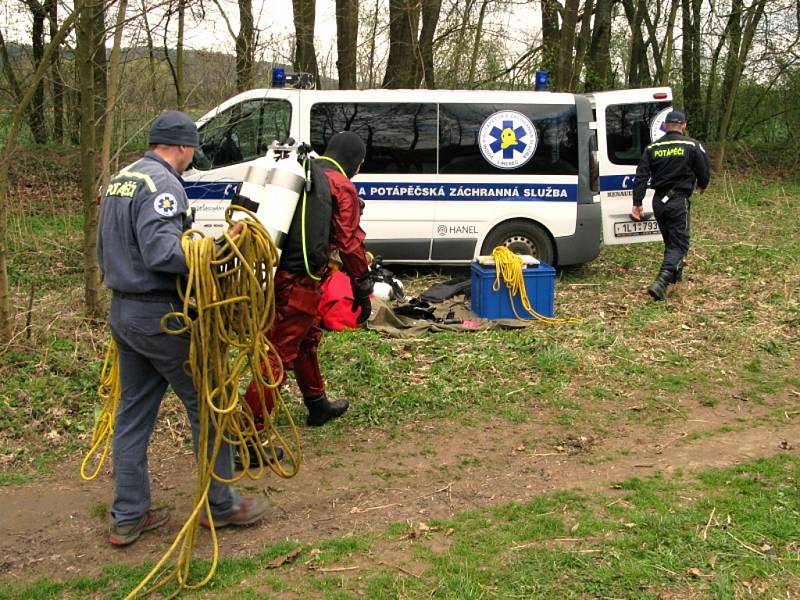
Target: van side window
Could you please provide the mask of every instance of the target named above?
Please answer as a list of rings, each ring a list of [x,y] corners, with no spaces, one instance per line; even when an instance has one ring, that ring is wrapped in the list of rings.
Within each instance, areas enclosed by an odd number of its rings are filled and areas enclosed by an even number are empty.
[[[579,167],[578,151],[577,114],[575,105],[561,105],[527,104],[523,105],[477,104],[440,104],[439,169],[440,174],[497,174],[532,175],[577,175]],[[480,131],[485,121],[496,112],[510,110],[521,113],[531,121],[536,130],[536,141],[535,150],[525,163],[513,169],[500,168],[484,157],[479,146]],[[517,127],[520,143],[514,149],[510,149],[498,139],[492,146],[499,157],[511,158],[518,157],[517,148],[522,149],[533,142],[532,135]]]
[[[399,174],[436,173],[437,117],[435,104],[409,103],[315,103],[311,109],[311,145],[316,152],[323,154],[328,141],[335,133],[348,130],[360,135],[367,148],[365,161],[360,172],[367,174]]]
[[[650,125],[657,114],[666,107],[670,106],[671,102],[642,103],[611,105],[606,108],[605,120],[607,153],[610,161],[615,164],[624,165],[637,165],[646,146],[651,142]]]
[[[265,154],[268,146],[275,140],[283,141],[288,135],[291,116],[291,104],[284,100],[252,99],[235,105],[206,122],[199,130],[200,142],[192,165],[197,169],[206,170],[252,160]]]

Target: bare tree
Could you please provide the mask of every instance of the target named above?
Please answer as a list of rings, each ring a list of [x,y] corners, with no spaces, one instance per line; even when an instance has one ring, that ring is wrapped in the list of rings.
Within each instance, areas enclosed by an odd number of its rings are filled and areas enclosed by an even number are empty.
[[[409,68],[416,64],[417,56],[417,33],[419,24],[421,5],[419,0],[389,0],[389,17],[390,21],[389,36],[389,54],[382,88],[417,88],[415,68]]]
[[[52,87],[53,109],[53,141],[57,143],[63,143],[64,139],[64,82],[61,71],[61,52],[60,48],[56,48],[52,53],[51,58],[51,70],[50,68]],[[52,40],[58,32],[58,0],[46,0],[44,5],[48,15],[50,40]]]
[[[614,0],[596,0],[595,18],[586,65],[585,88],[587,92],[607,88],[611,80],[611,62],[610,47],[612,20],[612,9]]]
[[[421,79],[424,83],[426,88],[433,89],[436,87],[434,67],[433,48],[434,39],[441,11],[442,0],[423,0],[421,10],[422,26],[419,37],[419,46],[418,68],[417,81]]]
[[[0,154],[0,342],[7,345],[12,341],[11,313],[7,264],[7,224],[8,218],[9,164],[15,151],[21,120],[26,113],[36,91],[37,84],[41,81],[50,62],[52,52],[56,51],[72,28],[80,10],[80,4],[76,3],[75,10],[66,17],[47,47],[28,84],[28,88],[21,97],[11,116],[7,135]]]
[[[732,8],[731,17],[734,21],[730,29],[731,39],[722,90],[722,99],[723,107],[717,134],[717,142],[715,146],[713,161],[713,167],[717,170],[721,169],[725,154],[727,139],[733,112],[736,93],[744,66],[751,48],[757,27],[764,14],[766,4],[766,0],[755,0],[749,8],[744,9],[742,0],[734,0]],[[741,17],[744,10],[744,31],[742,31]]]
[[[99,190],[96,185],[96,103],[96,83],[97,25],[95,21],[101,13],[96,5],[104,0],[76,0],[76,10],[80,7],[80,17],[76,31],[76,38],[81,117],[80,128],[80,139],[81,171],[80,184],[84,215],[83,242],[84,274],[84,297],[87,314],[94,317],[101,313],[100,292],[100,275],[95,250],[97,238],[98,214],[97,198]]]
[[[701,96],[701,62],[702,46],[700,22],[701,18],[701,0],[682,0],[682,41],[683,101],[683,107],[689,115],[697,115],[701,114],[702,101]],[[697,125],[692,132],[704,139],[706,131],[706,124],[697,121]]]
[[[36,0],[25,0],[32,16],[32,30],[31,39],[33,54],[33,61],[36,66],[41,62],[44,52],[44,25],[48,15],[45,6]],[[44,92],[44,81],[40,80],[37,86],[31,106],[30,117],[30,124],[33,137],[36,143],[43,144],[47,142],[47,133],[45,125]]]
[[[296,37],[295,51],[293,65],[295,70],[312,74],[319,88],[321,83],[319,77],[319,71],[317,63],[314,41],[315,15],[315,0],[292,0],[293,10],[293,15]]]
[[[337,68],[339,89],[355,89],[357,80],[356,65],[356,54],[358,31],[358,24],[359,4],[358,0],[336,0],[337,48]]]
[[[238,0],[240,27],[235,43],[236,55],[236,85],[239,92],[252,88],[254,84],[254,73],[256,40],[252,6],[252,0]]]

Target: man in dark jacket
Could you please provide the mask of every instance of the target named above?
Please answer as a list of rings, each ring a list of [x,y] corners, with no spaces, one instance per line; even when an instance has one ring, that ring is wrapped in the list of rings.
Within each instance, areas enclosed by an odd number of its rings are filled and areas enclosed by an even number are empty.
[[[176,285],[178,278],[189,273],[180,241],[181,235],[190,225],[187,199],[180,176],[191,162],[198,139],[197,130],[189,115],[171,110],[156,118],[149,133],[150,150],[139,160],[114,176],[102,197],[97,249],[98,260],[106,286],[113,290],[109,325],[118,350],[121,391],[113,435],[114,498],[111,512],[112,526],[109,541],[116,546],[125,546],[135,541],[144,532],[162,526],[169,518],[168,508],[152,508],[147,453],[149,442],[164,393],[170,385],[187,409],[195,450],[198,446],[199,428],[197,392],[185,367],[190,347],[189,334],[173,335],[162,331],[161,320],[165,314],[182,308]],[[256,499],[240,497],[233,487],[212,479],[208,496],[215,526],[248,525],[261,519],[266,512],[266,505]],[[232,455],[229,445],[222,443],[216,459],[215,472],[221,479],[231,479],[233,474]],[[203,513],[200,523],[209,527],[208,517]]]
[[[362,323],[370,317],[372,285],[364,241],[366,236],[360,226],[361,204],[351,178],[357,174],[366,154],[365,145],[358,135],[348,130],[336,134],[330,139],[323,155],[311,162],[312,191],[300,201],[283,247],[280,262],[275,275],[275,319],[268,335],[285,369],[292,369],[308,410],[307,426],[320,426],[344,413],[349,406],[346,400],[330,401],[327,397],[316,351],[323,335],[318,312],[321,295],[321,282],[326,273],[331,253],[337,250],[343,272],[349,276],[353,295],[353,311],[359,311],[357,322]],[[257,425],[263,416],[256,382],[251,382],[245,397],[253,410]],[[271,389],[264,388],[266,409],[270,409],[273,404]],[[278,374],[280,366],[272,364],[273,372]]]
[[[665,300],[667,296],[667,285],[681,281],[684,261],[690,242],[690,198],[696,184],[702,193],[710,182],[710,168],[705,150],[699,142],[685,135],[686,119],[683,113],[673,110],[667,114],[665,122],[666,133],[661,139],[648,145],[640,160],[634,181],[632,218],[639,221],[642,217],[642,203],[648,187],[654,189],[653,205],[654,215],[660,229],[665,246],[663,260],[659,274],[647,291],[654,300]]]

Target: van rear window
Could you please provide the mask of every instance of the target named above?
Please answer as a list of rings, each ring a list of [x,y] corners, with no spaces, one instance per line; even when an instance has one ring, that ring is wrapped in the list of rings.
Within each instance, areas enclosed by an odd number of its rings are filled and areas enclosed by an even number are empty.
[[[575,105],[444,104],[440,104],[439,172],[443,174],[489,174],[540,175],[577,175],[579,171],[577,114]],[[510,112],[523,114],[526,119],[519,119]],[[536,129],[532,132],[528,130],[531,125]]]
[[[656,102],[609,105],[606,109],[605,121],[606,125],[607,153],[610,161],[615,164],[624,165],[637,165],[645,148],[651,141],[650,129],[653,120],[660,111],[670,106],[671,102],[666,102]]]
[[[367,146],[367,155],[360,173],[397,174],[436,173],[437,117],[435,104],[409,103],[316,103],[311,107],[310,142],[315,151],[322,154],[330,138],[337,132],[348,130],[359,134]]]

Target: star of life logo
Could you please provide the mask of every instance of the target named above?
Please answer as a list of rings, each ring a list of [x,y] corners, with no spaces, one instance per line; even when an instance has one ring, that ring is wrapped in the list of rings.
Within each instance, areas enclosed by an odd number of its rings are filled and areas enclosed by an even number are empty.
[[[154,208],[157,213],[164,216],[169,217],[173,216],[177,212],[178,206],[176,198],[172,194],[164,193],[156,197],[154,201]]]
[[[665,122],[667,114],[674,109],[670,106],[659,112],[652,120],[650,126],[651,142],[655,142],[666,134],[666,129]]]
[[[492,114],[482,124],[479,134],[479,147],[482,154],[489,163],[501,169],[517,169],[529,161],[535,152],[538,142],[538,133],[531,120],[520,112],[509,110],[504,110]]]

